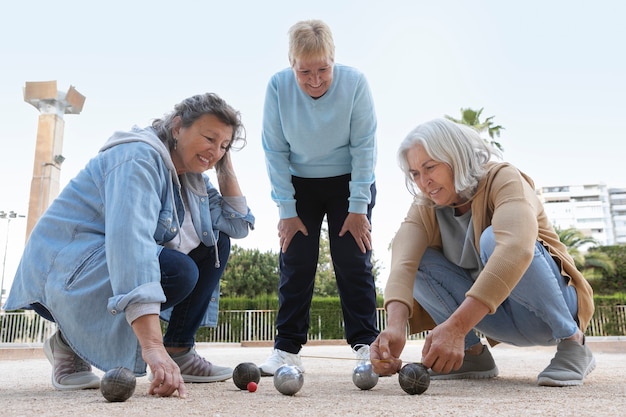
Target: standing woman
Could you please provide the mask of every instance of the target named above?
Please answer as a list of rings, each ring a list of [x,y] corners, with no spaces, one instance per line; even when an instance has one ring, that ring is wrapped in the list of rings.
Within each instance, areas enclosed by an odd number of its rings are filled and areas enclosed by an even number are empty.
[[[406,341],[406,325],[408,319],[411,333],[430,330],[426,338],[421,360],[435,379],[476,379],[496,377],[499,371],[488,348],[483,345],[475,330],[483,333],[492,344],[501,342],[519,346],[557,346],[557,352],[551,362],[538,376],[537,384],[545,386],[580,385],[587,374],[595,368],[595,360],[585,341],[584,331],[590,322],[594,309],[591,287],[579,271],[550,223],[536,194],[532,180],[509,163],[491,160],[498,155],[472,128],[443,119],[437,119],[415,127],[401,144],[398,155],[409,188],[416,198],[393,241],[391,270],[385,291],[385,303],[388,325],[372,346],[371,359],[377,374],[388,374],[398,371],[401,365],[400,356]]]
[[[98,388],[100,380],[91,370],[91,364],[104,371],[122,365],[138,375],[145,374],[147,363],[152,373],[151,394],[170,397],[176,390],[181,398],[186,396],[185,382],[209,382],[226,380],[232,376],[231,368],[214,365],[198,355],[194,348],[195,334],[200,326],[215,326],[217,322],[219,283],[229,256],[231,238],[244,238],[255,222],[240,189],[230,157],[230,149],[245,145],[240,114],[218,96],[209,93],[186,98],[169,113],[146,128],[133,127],[130,131],[116,132],[58,196],[37,223],[27,243],[5,309],[33,309],[42,316],[57,323],[58,330],[44,345],[44,350],[53,367],[52,384],[59,390]],[[216,168],[217,189],[203,172]],[[162,336],[159,316],[170,322]]]
[[[377,336],[376,317],[376,292],[371,261],[371,214],[375,201],[376,119],[372,97],[365,77],[357,69],[334,63],[335,49],[330,28],[322,21],[310,20],[297,23],[289,29],[289,58],[291,67],[276,73],[269,82],[265,99],[262,140],[273,198],[279,209],[278,235],[281,249],[280,256],[279,309],[276,320],[277,334],[272,355],[260,368],[263,375],[272,375],[279,366],[286,363],[302,366],[298,353],[307,340],[310,318],[310,308],[318,259],[320,234],[323,218],[327,217],[331,252],[345,324],[346,339],[358,356],[369,357],[369,346]]]

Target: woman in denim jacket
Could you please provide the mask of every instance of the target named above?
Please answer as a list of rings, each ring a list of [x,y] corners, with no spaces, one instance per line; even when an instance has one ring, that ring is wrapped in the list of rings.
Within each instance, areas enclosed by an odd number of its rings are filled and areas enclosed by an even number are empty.
[[[53,365],[52,383],[58,390],[97,388],[100,382],[90,365],[105,371],[118,366],[129,368],[137,375],[145,375],[147,363],[152,374],[149,392],[158,396],[186,395],[185,382],[209,382],[226,380],[232,376],[232,369],[212,364],[195,353],[194,337],[199,326],[216,326],[220,280],[230,253],[230,238],[243,238],[254,225],[254,219],[238,184],[229,153],[232,147],[245,144],[240,114],[216,95],[209,93],[186,98],[169,113],[146,128],[134,127],[128,132],[116,132],[78,175],[72,179],[39,220],[27,243],[5,309],[33,309],[42,316],[57,323],[59,331],[44,343],[44,352]],[[215,187],[203,173],[215,167],[219,188]],[[161,334],[160,317],[169,322],[165,334]]]

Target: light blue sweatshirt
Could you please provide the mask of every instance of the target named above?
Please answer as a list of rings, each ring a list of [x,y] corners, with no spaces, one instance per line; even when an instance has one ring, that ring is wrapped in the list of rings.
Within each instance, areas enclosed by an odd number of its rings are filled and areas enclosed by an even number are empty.
[[[284,69],[273,76],[267,87],[264,107],[262,141],[272,192],[272,199],[278,204],[280,219],[297,217],[294,189],[291,180],[291,175],[306,178],[325,178],[351,174],[349,205],[349,212],[365,214],[371,199],[370,186],[375,180],[374,172],[377,154],[376,141],[377,123],[373,101],[368,84],[363,74],[351,67],[334,64],[333,80],[329,89],[321,98],[313,99],[301,89],[291,68]]]

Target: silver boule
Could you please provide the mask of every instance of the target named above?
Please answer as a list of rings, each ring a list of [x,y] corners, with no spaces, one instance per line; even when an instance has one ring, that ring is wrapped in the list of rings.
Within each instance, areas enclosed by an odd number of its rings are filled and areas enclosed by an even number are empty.
[[[304,378],[302,370],[296,366],[286,364],[278,368],[274,374],[273,379],[274,386],[281,394],[288,395],[295,395],[302,387],[304,382]]]
[[[356,386],[362,390],[369,390],[373,388],[377,384],[379,376],[373,370],[371,362],[367,361],[367,362],[360,363],[354,367],[353,372],[352,378],[353,382]]]

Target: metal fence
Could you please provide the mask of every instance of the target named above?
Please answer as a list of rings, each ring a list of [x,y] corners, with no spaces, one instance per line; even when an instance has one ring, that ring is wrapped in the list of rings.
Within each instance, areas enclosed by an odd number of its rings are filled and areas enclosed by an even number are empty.
[[[0,344],[8,343],[23,344],[41,344],[56,331],[56,324],[45,319],[32,311],[25,312],[0,312]]]
[[[214,328],[201,328],[195,337],[198,342],[231,343],[239,343],[245,341],[273,341],[275,334],[275,326],[276,310],[235,310],[233,311],[220,311],[219,315],[218,326]],[[25,312],[0,312],[0,344],[41,344],[56,331],[56,325],[48,321],[31,311]],[[589,336],[626,336],[626,304],[618,306],[598,306],[586,333]],[[324,340],[329,339],[325,334],[321,316],[312,313],[310,331],[308,336],[309,340]],[[377,310],[377,324],[379,329],[384,329],[386,325],[386,312],[382,309]],[[338,323],[339,333],[343,334],[343,323],[340,310],[336,316],[329,319],[327,314],[324,319]],[[426,332],[409,336],[409,340],[418,340],[424,338]]]

